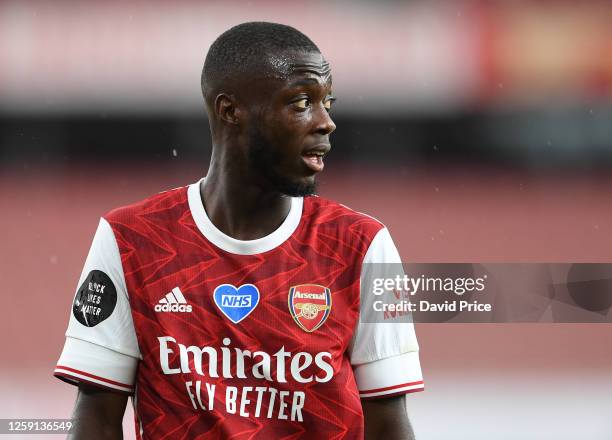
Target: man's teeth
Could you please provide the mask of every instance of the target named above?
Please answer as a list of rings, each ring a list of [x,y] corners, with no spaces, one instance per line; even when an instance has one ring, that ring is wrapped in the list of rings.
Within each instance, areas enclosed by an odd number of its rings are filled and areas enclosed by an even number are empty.
[[[323,157],[324,155],[324,153],[320,152],[310,152],[305,155],[310,156]]]

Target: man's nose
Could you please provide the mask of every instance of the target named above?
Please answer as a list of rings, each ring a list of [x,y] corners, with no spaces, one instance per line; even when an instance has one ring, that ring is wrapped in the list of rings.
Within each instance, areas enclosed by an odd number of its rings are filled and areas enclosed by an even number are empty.
[[[324,135],[329,135],[337,128],[331,117],[327,109],[322,104],[317,107],[316,113],[315,128],[317,132]]]

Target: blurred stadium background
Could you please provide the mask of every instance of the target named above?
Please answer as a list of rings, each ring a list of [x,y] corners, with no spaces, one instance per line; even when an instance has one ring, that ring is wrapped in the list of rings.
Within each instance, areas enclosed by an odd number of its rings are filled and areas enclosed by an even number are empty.
[[[4,303],[0,315],[4,337],[0,379],[0,417],[69,417],[76,390],[50,377],[60,351],[74,289],[100,214],[162,190],[190,183],[205,173],[211,146],[199,88],[199,76],[206,50],[215,37],[232,25],[251,20],[277,21],[295,26],[313,38],[332,63],[337,104],[333,114],[338,127],[319,192],[379,218],[388,225],[406,262],[611,262],[612,252],[612,3],[608,1],[512,1],[311,2],[131,1],[0,1],[0,204],[3,235],[0,271]],[[612,329],[609,325],[561,324],[486,325],[418,324],[427,392],[409,396],[409,409],[419,439],[612,439]],[[134,438],[129,413],[126,417],[126,438]]]

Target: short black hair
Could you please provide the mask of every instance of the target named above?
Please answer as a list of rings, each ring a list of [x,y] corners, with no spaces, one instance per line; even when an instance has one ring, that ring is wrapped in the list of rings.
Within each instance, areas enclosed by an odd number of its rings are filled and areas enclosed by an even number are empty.
[[[206,98],[207,91],[220,86],[223,82],[240,74],[252,74],[255,69],[262,67],[268,55],[290,50],[296,50],[308,52],[321,52],[313,41],[301,32],[290,26],[276,23],[264,22],[246,22],[233,27],[221,34],[212,44],[207,54],[202,72],[201,81],[202,90]]]

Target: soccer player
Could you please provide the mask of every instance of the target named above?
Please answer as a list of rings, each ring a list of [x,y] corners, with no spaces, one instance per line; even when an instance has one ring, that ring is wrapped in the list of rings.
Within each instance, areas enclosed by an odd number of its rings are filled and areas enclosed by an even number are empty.
[[[73,436],[80,439],[121,438],[121,422],[129,395],[133,396],[137,438],[142,439],[413,439],[405,404],[405,394],[423,389],[417,342],[412,323],[367,324],[360,322],[360,277],[363,263],[401,261],[387,229],[379,221],[334,202],[315,196],[315,175],[322,171],[335,126],[329,114],[333,99],[330,66],[314,43],[296,29],[278,24],[257,22],[241,24],[223,33],[209,48],[202,75],[202,87],[212,133],[213,153],[207,176],[191,185],[158,194],[139,203],[113,210],[101,218],[74,299],[64,348],[55,370],[55,376],[79,386],[74,415],[76,427]]]

